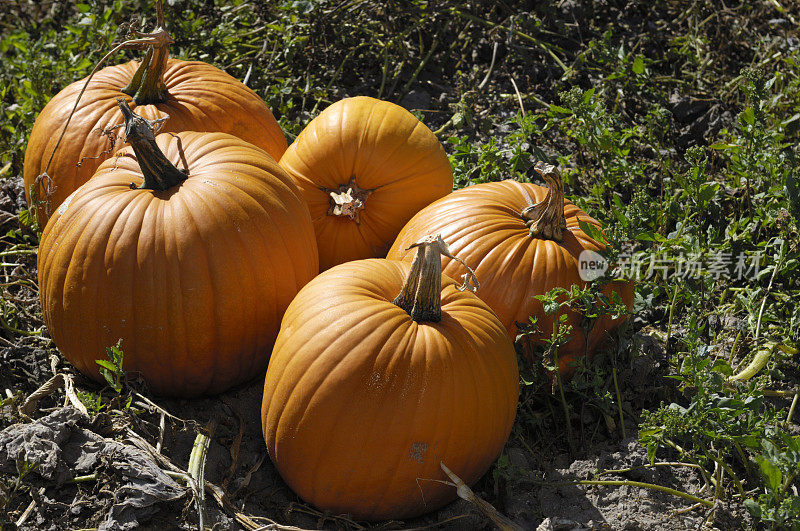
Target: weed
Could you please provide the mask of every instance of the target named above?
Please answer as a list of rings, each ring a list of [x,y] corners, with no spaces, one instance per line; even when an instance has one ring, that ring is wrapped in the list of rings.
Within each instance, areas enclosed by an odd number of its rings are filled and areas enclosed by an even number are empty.
[[[268,103],[291,141],[322,108],[344,96],[366,94],[401,103],[410,90],[428,97],[430,104],[415,111],[442,140],[453,167],[456,188],[509,178],[530,182],[535,160],[559,164],[571,200],[603,224],[611,261],[637,280],[632,325],[590,363],[578,359],[571,382],[556,381],[554,395],[535,393],[556,365],[559,346],[570,332],[558,319],[549,343],[541,347],[544,365],[521,359],[523,393],[513,438],[537,456],[555,454],[580,440],[587,449],[601,438],[618,439],[634,426],[652,461],[676,454],[700,473],[705,502],[716,499],[746,506],[755,526],[796,529],[798,469],[796,424],[785,421],[797,377],[800,336],[800,178],[797,173],[797,142],[800,135],[800,52],[797,48],[797,8],[788,2],[734,3],[722,10],[710,2],[638,2],[594,8],[590,3],[536,3],[535,7],[509,2],[396,2],[284,1],[270,3],[170,0],[166,9],[174,56],[209,61],[247,84]],[[151,1],[93,0],[85,2],[13,3],[0,16],[0,163],[3,191],[21,177],[25,146],[35,115],[58,90],[84,76],[139,12],[152,20]],[[34,252],[40,228],[27,210],[2,202],[0,339],[49,346],[36,301]],[[79,392],[89,412],[127,410],[131,397],[122,367],[122,347],[117,343],[98,364],[114,395]],[[603,298],[591,287],[548,293],[541,300],[554,314],[570,306],[584,313],[581,329],[589,331],[600,314],[620,312],[617,301]],[[4,476],[0,492],[0,510],[19,505],[24,486]],[[510,489],[524,488],[506,455],[496,465],[493,480],[503,479]],[[646,385],[635,382],[639,364],[657,364],[658,371]],[[700,100],[706,104],[693,118],[679,117],[678,106]],[[126,52],[113,59],[121,63],[137,56]],[[5,412],[15,404],[4,397]]]
[[[105,348],[108,360],[95,360],[100,367],[99,371],[111,388],[117,393],[121,394],[125,380],[125,374],[123,368],[123,362],[124,354],[121,347],[122,340],[121,339],[113,346]]]
[[[7,520],[8,516],[7,508],[11,505],[11,503],[16,496],[29,490],[24,484],[25,477],[29,473],[37,468],[37,464],[29,462],[23,456],[17,456],[16,465],[17,475],[9,485],[0,478],[0,529],[7,525],[16,527],[13,521]]]
[[[755,457],[764,480],[764,492],[755,499],[750,498],[744,501],[744,505],[753,516],[771,526],[796,530],[800,529],[800,521],[796,518],[800,511],[800,498],[793,483],[800,472],[800,436],[790,436],[782,432],[775,440],[762,439],[760,448],[761,453]]]

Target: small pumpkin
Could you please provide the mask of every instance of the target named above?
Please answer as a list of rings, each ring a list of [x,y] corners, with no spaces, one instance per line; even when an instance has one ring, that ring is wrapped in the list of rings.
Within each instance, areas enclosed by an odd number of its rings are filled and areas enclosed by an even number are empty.
[[[545,313],[542,303],[535,298],[557,287],[568,289],[573,285],[584,287],[587,283],[580,277],[578,260],[583,251],[600,251],[605,247],[580,229],[579,219],[600,229],[600,224],[564,197],[560,176],[554,166],[538,163],[535,167],[549,187],[509,180],[475,185],[457,191],[423,209],[403,228],[388,254],[388,259],[411,260],[414,255],[405,249],[423,234],[438,232],[454,253],[475,266],[475,271],[483,283],[479,295],[494,310],[512,338],[520,332],[516,323],[528,323],[530,315],[536,317],[541,332],[527,337],[528,346],[533,347],[551,336],[554,317]],[[558,349],[559,371],[564,377],[571,373],[570,364],[576,357],[587,353],[590,357],[598,346],[626,317],[606,315],[600,317],[587,338],[580,327],[581,315],[574,311],[565,311],[574,333],[569,342]],[[603,292],[609,297],[616,291],[630,310],[633,300],[633,284],[623,280],[615,280],[606,285]],[[444,257],[444,273],[457,278],[465,271],[460,263]]]
[[[104,68],[95,73],[86,86],[87,78],[74,82],[61,91],[48,102],[35,121],[25,153],[24,168],[25,191],[28,204],[36,208],[37,218],[43,227],[53,211],[76,189],[93,175],[101,163],[113,155],[108,137],[101,133],[122,122],[123,116],[118,109],[116,99],[122,97],[133,105],[139,115],[152,120],[169,117],[160,130],[164,132],[193,131],[214,131],[232,134],[265,150],[278,161],[287,147],[286,140],[271,111],[257,94],[228,74],[205,62],[169,59],[169,45],[173,42],[165,28],[160,0],[158,5],[159,19],[158,28],[143,40],[152,42],[143,61],[134,61]],[[79,102],[71,121],[70,117],[78,98]],[[69,124],[60,138],[68,119]]]
[[[125,119],[128,147],[101,165],[94,177],[70,196],[53,215],[42,234],[38,258],[38,277],[44,321],[60,352],[83,373],[102,382],[95,360],[105,358],[105,348],[122,339],[125,371],[142,375],[153,392],[160,395],[189,396],[217,393],[254,377],[265,365],[284,311],[299,289],[318,272],[318,259],[309,212],[295,184],[265,151],[229,134],[188,132],[154,136],[152,126],[119,101]]]
[[[321,270],[352,260],[384,256],[400,229],[419,209],[451,192],[453,184],[452,171],[447,157],[439,141],[431,131],[407,110],[392,103],[364,96],[343,99],[329,106],[306,127],[284,153],[280,163],[297,182],[309,206],[314,223],[320,255]]]
[[[511,430],[518,399],[518,372],[514,349],[501,323],[487,305],[471,292],[459,290],[457,282],[441,273],[440,253],[449,253],[440,238],[430,237],[414,244],[417,254],[413,264],[383,259],[368,259],[341,264],[319,275],[299,292],[285,314],[266,374],[262,408],[262,425],[268,453],[285,481],[299,496],[323,510],[369,520],[410,517],[433,510],[456,498],[456,489],[433,480],[447,480],[440,467],[441,462],[470,485],[480,478],[499,454]]]

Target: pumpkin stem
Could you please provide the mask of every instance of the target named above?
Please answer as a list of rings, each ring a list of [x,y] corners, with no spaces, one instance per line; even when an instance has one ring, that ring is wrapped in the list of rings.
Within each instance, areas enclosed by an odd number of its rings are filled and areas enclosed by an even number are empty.
[[[329,194],[329,208],[326,215],[346,217],[360,224],[360,212],[364,209],[364,205],[367,198],[374,190],[372,189],[363,189],[358,186],[355,181],[355,176],[352,176],[349,183],[339,185],[338,189],[330,189],[322,187],[321,189]]]
[[[153,43],[148,45],[146,54],[128,85],[122,89],[122,92],[131,96],[137,105],[155,104],[165,102],[167,95],[167,88],[163,81],[163,75],[169,56],[169,47],[174,41],[166,30],[163,11],[162,2],[158,0],[156,4],[157,14],[157,27],[152,33],[139,35],[149,37]]]
[[[43,173],[36,177],[36,181],[47,181],[52,182],[52,178],[48,173],[56,151],[62,142],[72,118],[76,112],[81,99],[95,74],[106,61],[119,51],[125,49],[141,49],[148,46],[157,47],[174,42],[169,35],[163,28],[164,24],[163,10],[161,4],[161,0],[157,1],[158,20],[160,28],[153,32],[148,34],[136,32],[136,38],[127,40],[117,45],[98,61],[85,81],[79,93],[65,122],[58,139],[51,152]],[[52,190],[45,189],[45,212],[50,213],[50,198]]]
[[[566,221],[564,213],[564,198],[563,187],[560,174],[555,166],[539,161],[534,168],[545,181],[548,188],[547,194],[543,201],[527,206],[520,214],[526,221],[531,236],[561,242],[563,238],[563,232],[566,228]]]
[[[467,273],[463,275],[464,283],[456,289],[460,291],[468,290],[474,291],[480,286],[473,270],[460,259],[452,255],[443,239],[438,234],[428,236],[413,244],[405,250],[418,248],[408,276],[398,296],[392,302],[407,312],[415,322],[439,322],[441,318],[441,256],[445,256],[456,260],[466,268]]]
[[[186,174],[170,162],[156,144],[154,130],[150,122],[133,112],[124,98],[118,98],[117,101],[125,120],[125,141],[131,144],[144,178],[143,183],[137,188],[159,191],[164,191],[180,184],[187,178]]]

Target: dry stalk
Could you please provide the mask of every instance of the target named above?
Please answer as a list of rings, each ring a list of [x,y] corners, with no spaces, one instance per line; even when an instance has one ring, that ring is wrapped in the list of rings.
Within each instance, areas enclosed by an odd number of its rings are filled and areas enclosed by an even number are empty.
[[[476,506],[482,514],[488,518],[502,531],[523,531],[521,527],[499,512],[490,504],[478,496],[454,473],[441,461],[440,466],[446,475],[451,479],[452,483],[441,481],[441,483],[447,484],[456,487],[458,496]]]
[[[63,386],[66,394],[65,406],[70,404],[75,408],[87,416],[89,412],[77,396],[75,392],[72,376],[62,373],[58,373],[46,382],[26,399],[19,409],[21,415],[29,416],[34,411],[39,400],[44,397],[50,395]]]

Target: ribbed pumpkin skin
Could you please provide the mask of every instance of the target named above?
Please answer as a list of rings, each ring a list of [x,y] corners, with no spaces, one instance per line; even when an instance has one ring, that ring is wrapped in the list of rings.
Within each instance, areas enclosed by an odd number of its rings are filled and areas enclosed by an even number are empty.
[[[447,479],[439,468],[441,460],[469,485],[481,477],[500,453],[512,427],[518,398],[518,371],[514,351],[503,327],[485,303],[472,294],[457,291],[453,280],[442,276],[442,321],[415,323],[406,312],[392,303],[409,272],[409,264],[375,258],[341,264],[318,276],[299,293],[286,312],[266,375],[262,412],[262,423],[268,452],[285,481],[302,499],[334,514],[348,513],[359,519],[375,520],[410,517],[436,509],[455,498],[455,488],[424,479]]]
[[[553,317],[545,314],[541,303],[532,297],[544,294],[556,287],[570,288],[573,284],[586,286],[578,271],[578,258],[583,249],[597,251],[603,247],[580,229],[578,219],[600,227],[599,223],[569,201],[565,201],[565,215],[567,226],[563,242],[531,237],[519,212],[530,204],[525,189],[535,203],[545,199],[547,187],[507,180],[475,185],[456,191],[419,212],[401,231],[388,254],[389,259],[411,261],[414,252],[405,249],[424,235],[439,233],[448,245],[452,253],[471,265],[480,281],[479,296],[494,310],[512,338],[517,335],[516,322],[527,323],[530,316],[536,316],[544,337],[549,337],[553,326]],[[564,374],[568,373],[566,365],[585,350],[585,336],[580,329],[580,315],[570,310],[568,324],[573,325],[573,338],[559,349],[559,364]],[[604,315],[596,323],[589,337],[589,354],[624,318],[614,320]],[[603,290],[607,295],[616,290],[630,309],[633,299],[633,285],[624,281],[614,281]],[[456,261],[443,257],[443,273],[459,279],[465,271]],[[542,335],[533,335],[530,339],[537,342]]]
[[[400,229],[420,209],[451,192],[453,184],[452,170],[444,150],[435,135],[409,112],[397,105],[367,97],[354,97],[341,100],[328,107],[307,126],[285,152],[280,163],[297,182],[310,208],[319,246],[321,270],[352,260],[384,256]],[[349,182],[353,176],[360,189],[375,189],[366,199],[359,223],[347,218],[327,214],[329,207],[329,195],[323,188],[331,190]]]
[[[122,339],[125,371],[142,373],[152,391],[159,395],[193,396],[220,392],[263,372],[284,311],[298,290],[317,273],[318,261],[310,215],[295,184],[265,152],[226,133],[179,133],[191,175],[182,184],[162,192],[129,188],[143,177],[130,147],[120,151],[125,155],[103,162],[96,175],[61,205],[43,231],[38,256],[38,276],[44,320],[60,352],[84,374],[101,381],[95,359],[106,359],[105,348]],[[182,169],[176,138],[164,133],[156,138],[158,145],[175,165]]]
[[[259,96],[233,77],[213,66],[203,62],[169,59],[163,78],[169,94],[165,102],[153,105],[135,106],[130,96],[120,92],[130,81],[139,64],[135,61],[104,68],[95,74],[83,95],[48,171],[55,188],[50,200],[50,214],[76,189],[90,178],[102,162],[112,156],[113,152],[103,153],[109,149],[108,139],[98,133],[123,121],[115,98],[124,97],[139,115],[150,120],[170,116],[161,128],[160,132],[203,131],[230,133],[265,150],[278,161],[287,147],[284,135],[270,110]],[[85,83],[84,79],[69,85],[50,100],[35,121],[25,154],[24,177],[26,198],[31,204],[30,187],[44,170],[77,97]],[[39,221],[44,225],[48,216],[44,208],[38,208]],[[40,182],[36,194],[39,201],[46,199]]]

